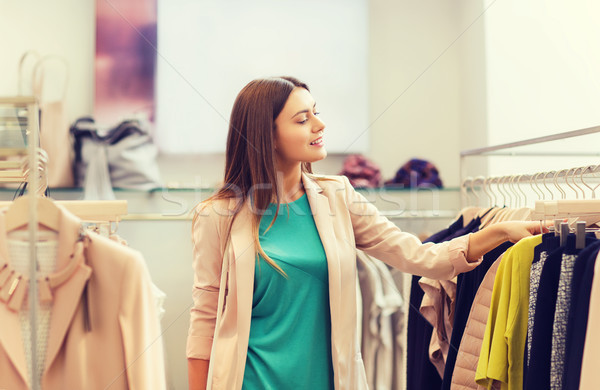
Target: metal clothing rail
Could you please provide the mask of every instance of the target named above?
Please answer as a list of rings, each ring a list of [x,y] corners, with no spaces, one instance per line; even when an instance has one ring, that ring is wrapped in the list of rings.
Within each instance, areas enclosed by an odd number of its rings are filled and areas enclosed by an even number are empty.
[[[600,152],[594,153],[585,152],[581,153],[573,152],[558,152],[554,153],[534,152],[499,152],[499,151],[518,147],[544,143],[588,135],[600,133],[600,125],[588,128],[559,133],[551,135],[533,138],[514,142],[479,148],[460,151],[460,183],[462,184],[467,177],[465,160],[469,157],[478,156],[559,156],[575,157],[600,156]]]
[[[473,149],[463,151],[460,153],[461,157],[481,155],[489,155],[493,152],[500,150],[523,146],[543,143],[591,134],[600,133],[600,126],[597,126],[588,128],[560,133],[546,136],[538,137],[520,141],[508,143],[492,146]],[[519,155],[525,156],[530,154],[524,153]]]

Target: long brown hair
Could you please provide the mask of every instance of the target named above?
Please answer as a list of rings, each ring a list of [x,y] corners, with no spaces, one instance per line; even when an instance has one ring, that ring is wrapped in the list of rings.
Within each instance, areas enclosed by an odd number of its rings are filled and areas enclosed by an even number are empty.
[[[306,84],[292,77],[275,77],[277,78],[256,79],[247,84],[239,93],[234,103],[231,115],[227,140],[224,185],[205,202],[221,199],[236,199],[238,203],[232,214],[227,235],[228,240],[233,221],[245,203],[249,200],[253,214],[252,228],[256,250],[265,260],[279,272],[284,275],[283,271],[263,250],[259,241],[259,228],[262,215],[272,200],[276,199],[277,209],[271,223],[271,227],[279,212],[280,192],[278,188],[275,158],[274,138],[275,134],[275,120],[282,110],[293,89],[299,87],[310,91]],[[303,162],[301,170],[312,174],[311,163]]]

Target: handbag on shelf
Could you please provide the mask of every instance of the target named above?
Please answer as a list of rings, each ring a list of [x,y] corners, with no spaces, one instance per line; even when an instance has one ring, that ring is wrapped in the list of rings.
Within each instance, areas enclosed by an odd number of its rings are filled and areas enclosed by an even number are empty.
[[[76,185],[84,188],[84,199],[108,200],[115,199],[113,188],[118,188],[140,190],[149,190],[161,187],[160,175],[156,158],[158,153],[157,149],[147,128],[138,120],[127,120],[106,131],[100,131],[92,117],[84,117],[79,119],[71,126],[70,130],[73,142],[75,156],[73,170]]]

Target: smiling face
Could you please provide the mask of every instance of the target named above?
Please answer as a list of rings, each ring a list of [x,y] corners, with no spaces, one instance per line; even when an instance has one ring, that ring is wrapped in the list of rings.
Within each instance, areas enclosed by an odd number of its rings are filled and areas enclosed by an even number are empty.
[[[315,101],[309,92],[304,88],[296,87],[289,96],[282,110],[275,120],[275,150],[278,168],[284,170],[298,165],[304,162],[315,162],[324,159],[327,154],[322,137],[325,127],[324,123],[319,119]]]

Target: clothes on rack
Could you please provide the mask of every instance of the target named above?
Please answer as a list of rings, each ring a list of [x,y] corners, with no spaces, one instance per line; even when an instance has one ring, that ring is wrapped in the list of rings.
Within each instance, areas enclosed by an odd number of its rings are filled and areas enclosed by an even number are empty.
[[[399,358],[397,349],[402,351],[403,347],[397,333],[399,329],[395,327],[393,320],[402,321],[403,313],[403,300],[390,271],[385,264],[361,251],[357,251],[357,266],[362,305],[362,312],[358,312],[362,319],[361,352],[364,364],[369,389],[378,390],[400,389],[402,370],[397,370],[396,363]],[[399,315],[394,317],[394,313]]]
[[[482,281],[476,293],[460,343],[453,369],[446,367],[446,372],[451,371],[451,389],[455,390],[476,389],[481,389],[483,388],[475,383],[475,375],[479,356],[485,332],[485,328],[490,308],[492,293],[495,277],[501,258],[500,256],[491,266]],[[452,345],[457,346],[454,342]]]
[[[81,221],[58,205],[60,212],[55,273],[48,275],[48,284],[38,282],[41,302],[51,302],[45,359],[40,380],[43,389],[104,389],[108,387],[119,389],[166,389],[161,334],[149,274],[141,255],[137,252],[91,232],[83,234]],[[24,283],[14,283],[16,273],[8,244],[4,216],[0,213],[0,279],[2,302],[0,302],[0,388],[15,389],[26,389],[31,387],[24,339],[21,330],[21,311],[26,306],[27,276],[21,275],[19,280]]]
[[[457,280],[457,293],[456,306],[450,343],[452,346],[449,351],[444,369],[442,389],[450,389],[454,372],[457,356],[459,351],[470,314],[473,307],[473,303],[480,287],[490,269],[497,260],[512,244],[507,242],[500,245],[484,255],[481,265],[471,272],[458,275]]]
[[[597,257],[593,254],[599,252],[600,248],[600,240],[583,250],[579,255],[578,259],[575,264],[571,285],[573,289],[571,300],[571,308],[568,316],[565,363],[564,388],[569,389],[574,389],[579,388],[580,378],[583,375],[582,370],[582,363],[585,341],[586,343],[586,329],[588,326],[588,316],[594,275],[600,273],[595,272],[597,265]],[[594,335],[590,334],[587,340],[591,345],[600,345],[598,342],[594,344],[593,339]],[[596,362],[596,368],[600,364],[600,358]],[[589,329],[598,329],[592,324]]]
[[[440,388],[444,371],[445,357],[443,353],[444,347],[439,342],[449,346],[449,340],[452,330],[444,325],[444,330],[436,331],[436,338],[431,338],[435,327],[440,329],[448,320],[443,319],[455,310],[453,300],[440,297],[437,302],[445,302],[438,310],[439,314],[433,324],[421,315],[420,309],[423,302],[424,292],[418,281],[423,280],[424,284],[435,285],[436,283],[430,279],[424,279],[418,276],[413,276],[412,279],[407,334],[408,332],[407,351],[408,356],[407,373],[407,389]],[[475,217],[468,220],[462,214],[447,228],[433,235],[423,242],[442,242],[466,235],[477,230],[481,222],[481,217],[469,213],[469,217]],[[445,296],[455,296],[452,285],[457,283],[449,281],[446,285],[450,293],[446,294],[440,283],[439,292],[444,291]],[[425,301],[426,306],[430,306],[428,302],[436,301],[434,290],[430,292],[431,297]],[[430,309],[425,308],[426,312]]]
[[[585,337],[581,367],[581,377],[579,389],[592,389],[596,387],[600,380],[600,374],[598,368],[600,365],[600,337],[598,330],[600,327],[600,277],[593,277],[592,285],[589,300],[589,312],[587,320],[587,328],[585,333]],[[593,257],[593,252],[587,261],[590,265],[595,262],[593,269],[596,276],[600,275],[600,260],[598,260],[599,252],[594,261],[589,259]],[[569,371],[567,378],[567,384],[576,383],[576,378],[572,377],[578,372]],[[576,370],[576,367],[571,361],[569,366],[572,370]],[[578,322],[585,322],[585,318],[581,318]],[[579,356],[570,356],[573,360]],[[585,267],[589,270],[590,267]]]
[[[593,388],[579,383],[579,378],[583,376],[583,353],[590,340],[586,340],[586,328],[589,335],[591,327],[587,322],[588,316],[597,315],[598,308],[593,305],[590,293],[600,242],[593,233],[585,236],[585,249],[576,249],[576,235],[570,234],[563,245],[553,232],[524,239],[506,251],[490,270],[497,267],[491,297],[489,293],[490,271],[486,276],[475,297],[459,348],[451,380],[451,389],[493,388],[500,383],[502,389],[537,389],[541,388],[562,389]],[[481,324],[485,322],[485,333],[481,342]],[[538,289],[530,289],[535,283],[539,278]],[[487,315],[483,322],[481,313],[487,311]],[[485,307],[489,302],[489,312]]]
[[[541,235],[523,239],[507,250],[499,266],[495,280],[490,310],[476,374],[476,382],[485,387],[489,388],[494,380],[498,380],[507,385],[509,389],[521,388],[523,379],[523,353],[526,342],[529,289],[529,273],[533,259],[533,249],[542,242]]]
[[[585,235],[585,249],[576,249],[576,235],[572,233],[562,239],[553,232],[524,239],[515,245],[505,243],[486,254],[479,268],[457,276],[455,300],[447,299],[453,295],[447,293],[449,281],[436,281],[421,279],[421,312],[434,327],[420,329],[422,334],[429,330],[428,339],[422,339],[418,351],[414,348],[417,343],[409,338],[409,360],[415,369],[408,368],[409,389],[426,388],[421,384],[427,382],[427,388],[455,389],[519,389],[524,388],[575,389],[579,387],[584,364],[584,350],[587,345],[586,330],[589,335],[588,316],[592,317],[594,312],[591,293],[595,266],[600,242],[594,233]],[[474,229],[509,219],[530,219],[533,214],[529,209],[494,208],[476,212],[468,208],[464,212],[474,216],[471,224]],[[458,224],[466,215],[461,215],[454,223],[430,238],[438,240],[466,233]],[[443,367],[443,377],[440,384],[434,379],[421,377],[420,384],[413,379],[425,369],[431,370],[432,362]],[[435,361],[435,353],[425,362],[426,341],[430,347],[435,346],[443,361]],[[416,334],[415,329],[411,329],[412,311],[409,315],[409,333]],[[416,296],[414,283],[411,298]],[[443,338],[452,335],[449,341]]]
[[[565,356],[565,344],[566,328],[568,324],[571,284],[572,267],[579,257],[575,244],[575,236],[569,236],[565,245],[560,246],[559,238],[551,234],[546,234],[539,252],[541,259],[545,259],[540,276],[533,319],[528,325],[531,330],[531,350],[524,383],[524,389],[536,389],[540,386],[555,389],[561,389],[563,380]],[[596,241],[594,236],[587,238],[587,246]],[[559,330],[563,334],[558,334]],[[545,257],[544,252],[548,253]]]
[[[411,279],[410,302],[407,327],[407,389],[432,389],[439,388],[441,384],[441,379],[435,367],[431,362],[429,358],[429,347],[433,329],[432,325],[423,318],[419,311],[424,293],[418,284],[420,277],[415,275]],[[451,236],[463,228],[463,218],[462,215],[447,228],[435,234],[423,242],[432,242],[437,243],[443,241],[445,237]]]

